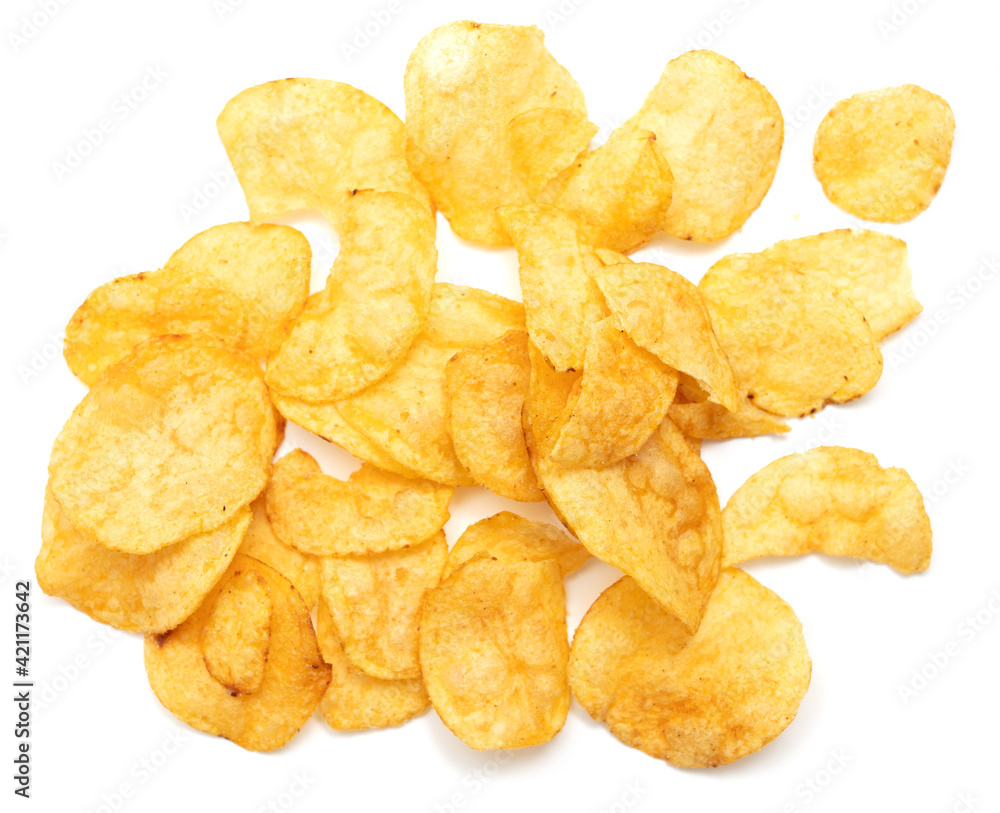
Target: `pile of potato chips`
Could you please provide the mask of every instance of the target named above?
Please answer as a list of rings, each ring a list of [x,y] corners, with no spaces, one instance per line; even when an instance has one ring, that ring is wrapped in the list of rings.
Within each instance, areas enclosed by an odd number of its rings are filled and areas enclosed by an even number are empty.
[[[671,61],[640,109],[595,150],[582,90],[531,28],[456,21],[430,32],[412,53],[405,72],[406,122],[364,92],[332,80],[286,79],[247,89],[224,106],[217,127],[247,199],[251,222],[216,226],[192,238],[157,271],[114,280],[92,292],[66,326],[65,356],[71,370],[90,388],[53,444],[36,572],[42,588],[105,624],[144,633],[148,682],[163,705],[189,725],[257,751],[283,746],[317,709],[333,730],[397,726],[430,708],[471,749],[506,749],[546,743],[562,729],[572,697],[625,744],[685,768],[726,764],[762,748],[791,722],[810,683],[811,664],[799,622],[790,606],[735,565],[756,557],[818,552],[883,562],[908,575],[928,568],[932,530],[912,478],[859,450],[829,446],[778,459],[750,478],[722,509],[700,442],[786,432],[785,420],[865,395],[883,371],[879,341],[918,315],[905,242],[877,232],[853,228],[780,242],[757,253],[726,255],[696,285],[667,268],[625,256],[661,232],[684,240],[717,241],[740,229],[768,192],[783,145],[782,112],[766,88],[718,53],[694,50]],[[835,106],[816,134],[815,171],[831,201],[864,218],[896,222],[928,206],[948,166],[954,123],[946,102],[918,87],[905,87],[855,96]],[[436,282],[436,210],[462,238],[517,251],[523,304],[479,289]],[[450,549],[443,531],[455,487],[477,485],[519,502],[547,500],[567,530],[502,512],[469,526]],[[303,208],[319,209],[340,234],[341,248],[324,290],[309,295],[310,246],[299,231],[266,221]],[[564,582],[592,555],[625,574],[596,600],[569,643]],[[300,448],[273,461],[288,419],[364,461],[346,481],[331,476]]]

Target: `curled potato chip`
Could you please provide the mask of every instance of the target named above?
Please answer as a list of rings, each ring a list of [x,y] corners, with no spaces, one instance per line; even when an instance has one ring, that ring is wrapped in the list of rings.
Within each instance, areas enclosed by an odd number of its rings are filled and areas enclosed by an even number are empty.
[[[877,342],[899,329],[919,314],[923,309],[913,293],[907,246],[904,241],[886,234],[863,229],[842,229],[805,237],[780,241],[761,253],[767,258],[796,268],[806,274],[820,278],[832,285],[863,314]]]
[[[430,197],[406,165],[404,124],[388,107],[364,92],[344,83],[317,79],[295,78],[269,82],[243,90],[229,101],[217,119],[217,130],[246,198],[251,220],[256,223],[300,209],[318,208],[339,230],[352,194],[365,189],[407,194],[430,211]]]
[[[814,168],[826,196],[841,209],[867,220],[898,223],[910,220],[928,207],[942,184],[950,159],[955,127],[954,114],[945,99],[916,85],[907,85],[859,93],[834,105],[819,125],[814,142]]]
[[[233,695],[249,695],[259,690],[263,680],[270,644],[273,607],[266,579],[259,573],[248,570],[233,574],[216,598],[211,614],[202,630],[202,648],[205,665],[210,675]]]
[[[860,312],[826,282],[758,254],[727,255],[710,268],[698,284],[709,307],[715,332],[729,359],[740,387],[757,407],[778,415],[797,416],[814,413],[828,402],[841,403],[860,397],[876,384],[882,373],[882,356],[870,328]]]
[[[536,199],[547,184],[585,152],[590,141],[598,129],[584,114],[565,109],[549,107],[540,107],[516,115],[508,125],[513,165],[524,184],[529,198]]]
[[[341,247],[324,290],[311,296],[284,343],[268,363],[266,379],[270,387],[286,395],[314,402],[331,401],[354,393],[385,376],[404,356],[426,321],[436,270],[435,223],[431,214],[410,197],[399,193],[362,190],[350,198],[342,213]]]
[[[163,634],[146,636],[144,650],[146,671],[152,689],[162,704],[179,719],[198,730],[224,737],[251,751],[270,751],[283,745],[300,729],[318,705],[330,679],[330,668],[321,658],[308,610],[292,584],[274,569],[245,555],[237,555],[221,581],[192,616],[177,628]],[[245,694],[234,694],[214,677],[206,664],[203,635],[211,623],[218,599],[235,579],[262,578],[271,607],[266,645],[267,653],[257,689]],[[260,638],[243,642],[238,637],[229,644],[233,654],[260,652]],[[241,590],[242,598],[262,600],[259,589]],[[251,635],[259,634],[261,625],[253,625]]]
[[[427,593],[438,585],[448,556],[447,543],[443,532],[439,531],[428,540],[405,549],[358,556],[325,557],[322,562],[323,596],[340,636],[347,657],[354,666],[372,677],[395,680],[419,677],[418,641],[421,607]]]
[[[320,556],[338,556],[380,552],[402,548],[424,541],[442,528],[449,518],[448,503],[454,489],[430,481],[408,479],[365,464],[344,481],[323,473],[318,463],[305,451],[296,449],[278,460],[266,492],[267,515],[278,538],[300,551]]]
[[[852,557],[887,564],[906,575],[928,569],[931,555],[932,531],[919,490],[906,471],[898,468],[882,469],[874,455],[853,448],[822,447],[780,458],[757,472],[732,495],[723,512],[725,564],[730,565],[761,556],[802,554],[813,552]]]
[[[672,404],[668,412],[669,418],[686,437],[696,439],[719,440],[743,437],[752,437],[768,434],[780,434],[790,431],[788,425],[778,418],[756,407],[745,398],[738,403],[736,411],[729,411],[719,405],[705,401]]]
[[[236,510],[231,518],[216,529],[193,536],[149,554],[141,555],[119,552],[99,544],[73,527],[52,496],[50,489],[46,489],[42,529],[42,547],[34,565],[38,583],[44,593],[59,597],[96,620],[124,630],[142,632],[164,632],[177,626],[196,610],[231,562],[250,523],[250,511],[245,506]]]
[[[450,430],[456,455],[473,479],[500,496],[519,501],[538,501],[544,499],[530,462],[524,438],[521,415],[530,377],[530,364],[527,347],[528,337],[526,331],[516,330],[481,346],[459,351],[448,363],[446,369],[446,386],[449,399]]]
[[[331,666],[331,681],[318,707],[324,719],[334,730],[351,731],[397,726],[422,713],[431,705],[422,681],[418,678],[405,680],[383,680],[369,675],[355,668],[345,654],[339,635],[325,602],[320,601],[317,620],[317,636],[323,659]]]
[[[215,226],[196,235],[173,254],[162,270],[117,278],[95,289],[76,311],[65,329],[64,356],[72,372],[91,386],[107,368],[121,360],[140,342],[158,335],[207,332],[223,340],[227,345],[254,359],[265,359],[283,340],[288,323],[300,313],[308,296],[311,254],[308,241],[300,232],[286,225],[233,223]]]
[[[294,585],[309,609],[316,605],[320,591],[320,577],[319,562],[316,557],[298,550],[280,539],[275,533],[267,516],[265,506],[265,498],[262,494],[252,504],[252,521],[239,549],[239,553],[252,557],[272,567],[288,579]]]
[[[742,571],[730,568],[722,572],[699,629],[693,636],[645,594],[634,580],[626,577],[609,587],[592,606],[575,632],[568,675],[574,695],[594,719],[605,722],[613,735],[626,744],[679,767],[713,767],[729,763],[755,752],[779,735],[793,720],[810,683],[811,663],[797,616],[783,600]]]
[[[276,429],[275,418],[259,368],[207,335],[154,337],[138,345],[127,357],[107,371],[77,406],[54,443],[49,465],[51,491],[72,525],[102,545],[129,553],[149,553],[192,535],[215,529],[261,492],[270,472]]]
[[[559,566],[554,560],[506,562],[481,553],[456,569],[425,601],[420,628],[420,664],[431,703],[446,726],[468,746],[478,750],[518,748],[547,742],[559,732],[565,721],[571,699],[566,675],[568,656],[565,596]]]

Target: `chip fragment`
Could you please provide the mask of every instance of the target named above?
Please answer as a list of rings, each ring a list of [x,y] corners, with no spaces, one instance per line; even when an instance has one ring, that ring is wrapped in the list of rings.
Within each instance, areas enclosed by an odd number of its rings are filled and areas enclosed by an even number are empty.
[[[211,676],[233,695],[249,695],[258,691],[262,685],[270,644],[273,607],[267,581],[264,576],[251,570],[232,574],[216,598],[213,609],[202,631],[201,645],[206,668]]]
[[[586,152],[589,142],[599,129],[584,114],[561,108],[542,107],[525,111],[515,116],[508,125],[513,165],[524,185],[530,200],[538,199],[544,188]]]

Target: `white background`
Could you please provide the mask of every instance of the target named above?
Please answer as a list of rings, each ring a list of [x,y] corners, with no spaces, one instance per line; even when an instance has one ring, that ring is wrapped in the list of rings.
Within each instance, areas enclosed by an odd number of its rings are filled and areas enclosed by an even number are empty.
[[[280,752],[260,756],[188,729],[163,711],[146,684],[139,636],[116,634],[34,589],[32,673],[45,708],[36,706],[32,743],[34,783],[30,807],[40,810],[256,810],[263,809],[395,811],[518,810],[960,811],[1000,809],[997,678],[1000,656],[1000,548],[996,526],[998,441],[995,416],[1000,283],[984,263],[998,260],[998,5],[988,0],[906,0],[895,15],[889,0],[654,2],[594,0],[546,4],[400,0],[400,12],[349,61],[342,47],[384,2],[243,0],[154,3],[69,0],[30,40],[11,42],[41,2],[7,0],[0,15],[2,342],[4,523],[0,606],[10,632],[15,579],[32,577],[49,445],[84,390],[57,355],[63,325],[91,289],[114,276],[157,268],[187,238],[206,227],[247,216],[238,185],[213,186],[228,165],[213,122],[226,101],[245,86],[289,76],[326,77],[356,84],[403,114],[402,75],[407,56],[423,33],[452,19],[538,24],[546,29],[548,47],[581,83],[602,137],[637,108],[668,60],[696,43],[723,52],[769,88],[786,114],[786,146],[773,188],[742,232],[719,244],[698,247],[663,238],[642,252],[695,280],[725,253],[762,249],[776,240],[858,223],[826,201],[811,169],[814,130],[833,101],[860,91],[913,81],[946,97],[959,124],[950,170],[935,203],[912,223],[883,229],[909,242],[916,292],[926,308],[921,318],[885,343],[886,369],[876,390],[851,406],[828,408],[782,437],[705,445],[723,502],[752,472],[778,456],[822,442],[857,446],[909,471],[927,495],[936,543],[929,573],[907,579],[884,567],[817,558],[755,563],[747,569],[791,603],[801,617],[814,663],[812,686],[793,725],[765,750],[725,769],[680,771],[624,746],[574,704],[563,732],[549,744],[506,756],[470,751],[430,713],[396,730],[337,735],[315,718]],[[514,251],[480,250],[457,241],[440,220],[440,277],[518,296]],[[452,543],[468,522],[506,507],[544,519],[544,506],[513,505],[476,489],[460,489],[447,530]],[[617,573],[595,561],[568,583],[571,626]],[[58,179],[52,165],[105,116],[114,128],[73,172]],[[329,471],[344,476],[357,462],[302,431],[289,431],[287,446],[305,445]],[[907,702],[899,691],[948,644],[955,656]],[[167,74],[125,118],[117,98],[139,84],[149,68]],[[13,707],[4,710],[3,777],[11,770]],[[316,220],[298,219],[312,240],[325,236]],[[5,686],[14,669],[7,655],[0,670]],[[963,620],[980,612],[978,631]],[[330,259],[313,276],[321,284]]]

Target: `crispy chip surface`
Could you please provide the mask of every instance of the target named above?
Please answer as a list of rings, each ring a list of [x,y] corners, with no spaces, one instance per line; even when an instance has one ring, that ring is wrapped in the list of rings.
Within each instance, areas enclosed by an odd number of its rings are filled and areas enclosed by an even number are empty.
[[[259,690],[263,680],[270,644],[273,607],[267,582],[261,574],[248,570],[232,575],[216,598],[214,607],[202,631],[201,645],[206,668],[214,679],[234,695],[249,695]]]
[[[266,513],[265,503],[266,499],[263,494],[252,503],[252,521],[239,549],[239,553],[252,557],[275,569],[292,583],[310,610],[316,605],[320,591],[320,572],[318,559],[287,544],[276,535]]]
[[[533,200],[538,198],[545,186],[559,174],[570,167],[576,159],[586,152],[590,139],[597,133],[598,127],[589,121],[585,114],[553,107],[540,107],[518,114],[508,124],[513,165],[524,184],[529,198]]]
[[[677,397],[667,413],[670,419],[689,440],[701,439],[720,440],[741,437],[751,437],[767,434],[778,434],[790,431],[788,425],[778,418],[754,406],[752,400],[741,398],[735,411],[730,411],[707,400],[707,394],[690,376],[682,375],[678,384]]]

